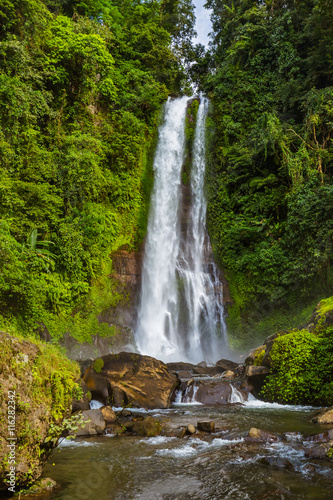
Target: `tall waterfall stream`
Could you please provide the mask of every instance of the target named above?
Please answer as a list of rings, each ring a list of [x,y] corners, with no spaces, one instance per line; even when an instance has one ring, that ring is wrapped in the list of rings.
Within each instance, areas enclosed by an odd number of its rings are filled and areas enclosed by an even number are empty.
[[[153,437],[113,434],[112,428],[104,435],[64,440],[51,456],[43,472],[43,477],[52,477],[60,486],[44,498],[51,500],[263,500],[271,499],[289,500],[328,500],[332,498],[333,484],[333,462],[312,457],[310,451],[328,435],[326,428],[309,422],[314,408],[264,403],[250,396],[246,400],[234,381],[224,380],[230,391],[225,404],[211,405],[197,404],[202,380],[210,380],[213,385],[225,379],[202,376],[198,375],[183,382],[170,409],[162,410],[131,409],[135,422],[151,415],[167,427],[165,432]],[[203,189],[205,169],[205,120],[208,102],[202,98],[199,107],[194,141],[190,183],[191,203],[185,207],[181,181],[185,139],[184,128],[188,97],[167,102],[154,163],[155,183],[152,196],[142,280],[142,291],[136,336],[140,352],[168,361],[213,361],[229,353],[223,313],[223,291],[214,262],[206,230],[206,202]],[[249,431],[252,427],[274,433],[276,439],[258,441],[249,439]],[[196,426],[199,421],[215,423],[215,431],[207,432],[184,433],[189,424]],[[91,408],[99,408],[102,403],[91,402]]]
[[[166,361],[183,360],[194,362],[206,361],[211,362],[228,355],[228,345],[223,308],[223,286],[219,279],[217,267],[212,259],[212,253],[206,229],[206,200],[204,194],[205,156],[205,122],[208,104],[207,99],[202,98],[198,110],[193,148],[190,181],[191,200],[183,231],[181,222],[184,217],[184,201],[181,191],[181,178],[185,145],[185,117],[189,99],[185,97],[180,99],[170,100],[166,104],[164,121],[160,129],[158,146],[154,162],[155,181],[152,196],[146,243],[142,277],[141,303],[139,308],[136,340],[140,352]]]

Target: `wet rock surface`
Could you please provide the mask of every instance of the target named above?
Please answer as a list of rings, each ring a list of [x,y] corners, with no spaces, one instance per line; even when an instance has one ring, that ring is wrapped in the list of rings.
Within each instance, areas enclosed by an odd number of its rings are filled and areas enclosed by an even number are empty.
[[[319,411],[313,418],[313,422],[315,423],[333,425],[333,407],[329,407],[331,408],[325,408]]]
[[[172,395],[178,383],[177,377],[169,372],[167,366],[163,362],[149,356],[145,356],[133,353],[124,352],[117,354],[104,356],[95,360],[93,364],[88,368],[84,376],[84,380],[91,392],[93,397],[105,403],[110,401],[116,406],[132,405],[149,409],[158,408],[165,408],[169,407]]]
[[[103,433],[105,429],[106,425],[102,411],[99,409],[93,409],[82,412],[83,420],[87,422],[84,426],[79,428],[76,435],[79,436],[84,436],[89,435],[91,436]]]

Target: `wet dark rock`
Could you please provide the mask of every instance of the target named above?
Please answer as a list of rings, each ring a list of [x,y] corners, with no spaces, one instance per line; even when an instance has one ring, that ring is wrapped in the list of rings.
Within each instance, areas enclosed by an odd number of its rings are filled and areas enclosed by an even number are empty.
[[[261,464],[267,465],[275,469],[293,469],[293,465],[287,458],[279,457],[271,457],[267,456],[260,459]]]
[[[245,372],[245,367],[244,365],[240,365],[233,370],[235,374],[236,377],[243,377]]]
[[[193,373],[188,371],[179,371],[181,372],[177,372],[178,377],[182,380],[187,380],[192,378],[193,377]]]
[[[204,404],[214,405],[229,404],[232,396],[232,387],[231,383],[227,380],[222,378],[213,379],[201,380],[195,383],[198,385],[198,389],[196,393],[196,401],[200,402]],[[245,390],[241,388],[242,382],[233,383],[233,385],[240,393],[245,400],[247,400],[248,394]]]
[[[51,342],[52,340],[51,334],[46,326],[43,322],[37,322],[38,326],[39,325],[36,331],[36,333],[40,338],[42,340],[46,342]]]
[[[204,361],[202,361],[196,365],[196,367],[205,368],[207,367],[207,363]]]
[[[89,359],[79,360],[77,361],[80,367],[81,373],[81,377],[83,378],[86,371],[91,365],[93,363],[93,359],[91,358],[87,358]]]
[[[158,420],[151,416],[150,416],[141,421],[133,421],[133,423],[132,432],[136,434],[137,435],[148,437],[152,437],[156,436],[160,434],[162,429],[161,424]]]
[[[133,415],[133,414],[130,410],[126,409],[121,410],[118,414],[118,416],[121,418],[125,418],[132,417]]]
[[[324,445],[317,445],[319,446],[314,446],[310,448],[305,449],[305,457],[309,458],[318,459],[322,459],[326,458],[327,451],[328,451],[326,446]]]
[[[83,392],[83,397],[79,400],[73,400],[72,403],[72,413],[74,413],[78,411],[82,411],[89,410],[90,408],[89,404],[91,400],[91,394],[88,387],[82,379],[80,383],[81,388]]]
[[[333,429],[330,429],[329,431],[322,433],[310,436],[309,437],[304,440],[308,442],[321,443],[327,443],[333,441]]]
[[[224,370],[222,369],[224,368],[216,366],[212,367],[204,367],[198,366],[193,369],[193,373],[196,374],[203,375],[207,375],[212,376],[222,374]]]
[[[303,435],[299,432],[285,432],[283,436],[289,441],[293,441],[298,442],[303,441]]]
[[[270,443],[279,441],[279,437],[276,435],[270,432],[259,429],[252,427],[254,428],[251,428],[246,439],[246,440],[251,441],[264,442],[268,442]]]
[[[111,424],[106,427],[105,432],[106,435],[118,435],[116,436],[123,434],[126,430],[126,429],[124,425],[120,425],[116,423],[112,424]]]
[[[192,371],[195,366],[194,364],[183,362],[170,362],[172,363],[167,363],[167,368],[168,366],[169,371],[173,372],[188,371]]]
[[[240,364],[233,361],[225,359],[220,359],[222,360],[218,360],[215,364],[216,367],[219,367],[223,369],[223,371],[232,370],[232,371],[236,369],[239,365]]]
[[[83,420],[87,422],[84,427],[80,427],[77,432],[75,436],[95,435],[100,434],[104,431],[106,426],[104,418],[101,409],[94,409],[82,412]]]
[[[132,420],[122,423],[122,425],[126,430],[127,431],[132,431],[134,427],[134,423],[136,423]]]
[[[117,416],[110,406],[105,406],[100,408],[101,411],[106,424],[107,425],[114,423],[117,419]]]
[[[130,405],[149,409],[160,408],[168,408],[170,404],[172,395],[178,383],[178,378],[170,373],[165,363],[149,356],[145,356],[134,353],[122,352],[118,354],[110,354],[97,359],[93,363],[88,369],[84,376],[84,380],[91,391],[92,397],[100,400],[105,403],[110,401],[117,406],[121,406]]]
[[[213,421],[201,421],[197,423],[197,427],[199,431],[210,433],[214,432],[215,430],[215,422]]]
[[[258,395],[263,386],[265,382],[266,377],[270,374],[270,368],[269,368],[265,366],[260,366],[250,365],[246,367],[245,373],[245,377],[247,377],[248,381],[253,385],[254,389],[256,395]]]

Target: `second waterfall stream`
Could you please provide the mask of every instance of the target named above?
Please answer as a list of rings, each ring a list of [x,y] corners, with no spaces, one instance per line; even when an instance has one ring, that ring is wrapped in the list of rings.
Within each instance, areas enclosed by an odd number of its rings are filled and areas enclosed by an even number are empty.
[[[142,285],[136,334],[136,341],[140,352],[168,362],[180,360],[196,363],[202,361],[213,362],[222,357],[228,355],[228,345],[223,307],[223,288],[219,278],[218,270],[212,258],[211,248],[206,228],[206,200],[204,194],[205,160],[205,123],[208,106],[208,100],[201,97],[196,120],[195,135],[193,145],[189,192],[191,201],[186,207],[181,182],[185,150],[185,121],[189,97],[184,97],[179,99],[169,99],[165,107],[164,119],[159,131],[159,139],[154,161],[154,184],[151,201],[142,275]]]

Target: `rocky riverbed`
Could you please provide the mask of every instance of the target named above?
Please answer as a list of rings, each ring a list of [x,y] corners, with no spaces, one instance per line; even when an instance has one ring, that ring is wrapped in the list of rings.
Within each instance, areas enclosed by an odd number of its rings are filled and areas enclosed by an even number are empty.
[[[316,412],[314,408],[263,403],[253,399],[242,404],[236,403],[219,406],[207,406],[198,404],[174,405],[169,409],[159,410],[124,410],[114,408],[117,427],[124,429],[119,433],[116,427],[106,428],[103,434],[63,441],[53,453],[44,470],[43,477],[51,476],[59,485],[48,498],[55,500],[96,498],[120,500],[127,499],[157,500],[220,499],[315,499],[330,500],[333,486],[333,463],[325,451],[333,436],[333,426],[324,426],[311,422]]]

